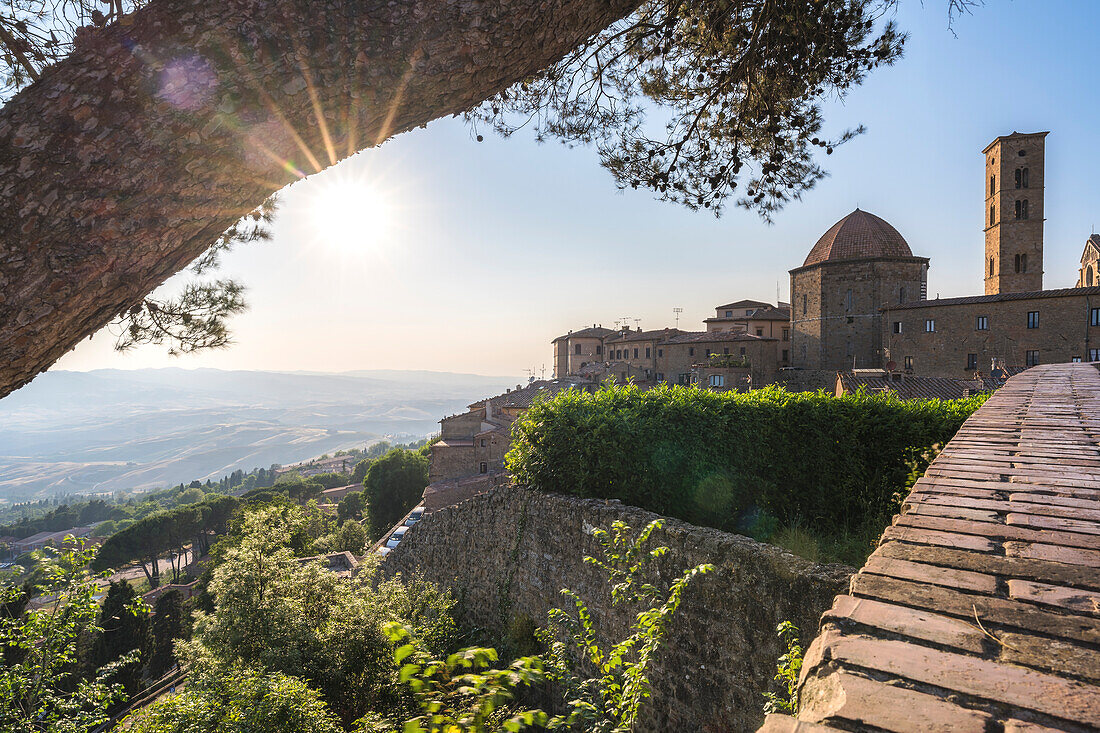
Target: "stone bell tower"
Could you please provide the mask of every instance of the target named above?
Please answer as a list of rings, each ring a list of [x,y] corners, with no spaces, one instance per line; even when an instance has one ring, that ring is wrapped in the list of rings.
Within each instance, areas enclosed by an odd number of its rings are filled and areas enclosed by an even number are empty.
[[[1013,134],[997,138],[985,148],[986,165],[985,188],[985,294],[1038,291],[1043,287],[1044,166],[1046,132]]]

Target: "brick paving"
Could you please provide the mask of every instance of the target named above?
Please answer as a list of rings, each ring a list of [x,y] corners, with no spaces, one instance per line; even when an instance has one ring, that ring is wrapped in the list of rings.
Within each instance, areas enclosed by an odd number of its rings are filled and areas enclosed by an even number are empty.
[[[982,733],[1031,733],[1100,731],[1100,372],[1093,365],[1080,363],[1038,366],[1011,378],[963,427],[919,480],[875,552],[822,619],[821,634],[807,647],[800,682],[799,719],[770,715],[759,733],[854,731],[956,731]]]

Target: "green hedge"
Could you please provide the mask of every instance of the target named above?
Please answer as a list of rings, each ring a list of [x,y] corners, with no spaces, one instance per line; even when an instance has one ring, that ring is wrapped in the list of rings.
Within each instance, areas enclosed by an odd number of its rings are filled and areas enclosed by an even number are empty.
[[[913,466],[930,446],[948,441],[986,396],[958,400],[901,401],[894,397],[861,393],[838,398],[825,393],[792,393],[779,388],[722,393],[676,386],[643,391],[633,386],[603,388],[592,394],[571,389],[535,405],[513,424],[513,446],[505,461],[517,482],[537,489],[586,497],[619,498],[625,503],[701,525],[754,534],[761,521],[839,533],[883,521],[894,509]]]

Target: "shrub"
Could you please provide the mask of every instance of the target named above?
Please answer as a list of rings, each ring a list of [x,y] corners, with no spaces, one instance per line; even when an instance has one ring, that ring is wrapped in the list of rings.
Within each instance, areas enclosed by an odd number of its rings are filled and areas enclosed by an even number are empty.
[[[588,497],[611,498],[700,525],[732,531],[758,533],[760,521],[772,518],[781,526],[801,526],[813,531],[845,532],[865,527],[868,521],[881,524],[895,508],[914,463],[930,446],[947,441],[984,399],[902,401],[890,395],[859,393],[838,398],[825,393],[793,393],[774,387],[743,393],[718,393],[680,386],[663,386],[647,391],[629,386],[604,387],[593,394],[571,389],[535,405],[513,424],[513,446],[505,461],[517,482],[542,490]]]

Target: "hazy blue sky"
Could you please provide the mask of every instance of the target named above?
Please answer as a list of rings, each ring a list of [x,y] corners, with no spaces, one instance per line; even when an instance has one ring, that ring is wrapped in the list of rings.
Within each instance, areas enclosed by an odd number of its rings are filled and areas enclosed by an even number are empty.
[[[245,281],[252,309],[233,322],[236,343],[228,350],[175,358],[152,346],[122,356],[111,351],[112,337],[103,332],[62,359],[55,369],[164,366],[342,371],[377,368],[408,368],[519,375],[527,368],[551,367],[551,338],[570,329],[630,316],[649,329],[673,324],[673,307],[683,307],[680,327],[698,328],[715,305],[739,298],[775,299],[777,281],[782,299],[788,299],[789,269],[798,266],[822,232],[857,206],[890,220],[918,255],[931,257],[929,295],[955,296],[982,292],[983,147],[999,134],[1047,130],[1046,287],[1072,287],[1083,242],[1100,222],[1100,69],[1095,60],[1100,1],[995,0],[947,29],[945,0],[901,0],[897,21],[911,34],[905,58],[826,110],[829,132],[864,123],[869,131],[824,160],[832,176],[766,225],[754,215],[732,207],[721,219],[655,201],[645,191],[618,193],[591,149],[534,143],[529,134],[477,143],[460,120],[442,120],[386,143],[285,191],[273,242],[244,248],[226,258],[224,272]],[[377,192],[340,222],[316,214],[350,182]]]

